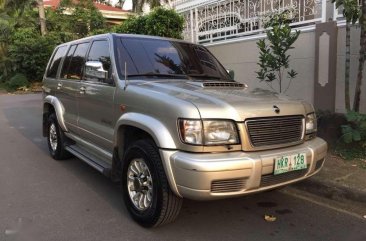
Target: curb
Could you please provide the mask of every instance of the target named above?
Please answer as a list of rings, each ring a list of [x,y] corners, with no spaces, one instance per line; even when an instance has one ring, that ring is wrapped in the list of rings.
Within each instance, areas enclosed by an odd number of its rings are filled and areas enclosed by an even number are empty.
[[[310,178],[301,182],[291,185],[293,187],[297,189],[302,190],[314,194],[322,196],[326,198],[339,201],[350,200],[355,202],[366,203],[366,192],[353,188],[340,185],[340,184],[328,181],[313,179]]]

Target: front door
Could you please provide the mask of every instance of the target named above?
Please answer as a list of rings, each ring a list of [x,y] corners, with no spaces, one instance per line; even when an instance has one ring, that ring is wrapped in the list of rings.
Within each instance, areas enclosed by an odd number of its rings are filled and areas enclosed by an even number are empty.
[[[114,99],[116,88],[113,81],[111,79],[111,70],[110,47],[108,40],[102,39],[93,41],[86,61],[93,61],[102,63],[104,70],[108,71],[107,78],[96,78],[85,75],[84,79],[81,83],[80,87],[79,108],[79,118],[78,125],[80,133],[80,137],[86,141],[110,153],[113,151],[113,138],[115,122],[114,113]],[[95,148],[94,150],[90,150],[92,153],[97,154]]]

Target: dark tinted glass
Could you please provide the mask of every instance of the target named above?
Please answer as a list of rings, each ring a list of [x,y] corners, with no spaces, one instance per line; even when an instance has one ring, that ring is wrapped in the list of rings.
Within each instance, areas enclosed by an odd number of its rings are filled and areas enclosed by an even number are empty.
[[[132,75],[145,74],[149,73],[173,75],[183,75],[188,76],[191,78],[210,78],[226,80],[231,80],[225,69],[205,47],[193,44],[175,41],[154,39],[134,38],[121,38],[117,43],[117,47],[116,52],[119,75],[124,76],[124,64],[127,63],[127,74]]]
[[[62,58],[65,54],[66,50],[66,46],[61,46],[63,47],[58,48],[55,53],[52,59],[48,69],[47,72],[46,76],[50,78],[56,78],[58,68]]]
[[[63,78],[67,78],[67,74],[72,58],[73,55],[75,51],[76,47],[76,45],[72,45],[69,50],[64,60],[63,65],[61,72],[61,73],[60,77]]]
[[[110,70],[111,64],[110,54],[109,50],[109,46],[108,41],[94,41],[92,45],[88,56],[87,61],[98,61],[102,62],[104,70]]]
[[[68,70],[65,72],[63,77],[70,79],[81,80],[82,76],[82,70],[85,62],[85,58],[86,52],[88,48],[89,43],[80,43],[82,44],[78,44],[69,64]]]

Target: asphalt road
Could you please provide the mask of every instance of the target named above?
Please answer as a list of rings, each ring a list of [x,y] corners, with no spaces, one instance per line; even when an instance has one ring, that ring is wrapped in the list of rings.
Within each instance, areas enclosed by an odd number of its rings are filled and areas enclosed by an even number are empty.
[[[41,135],[41,95],[0,95],[0,241],[6,240],[39,241],[68,240],[86,241],[99,240],[250,240],[273,240],[310,241],[317,240],[366,241],[366,221],[360,213],[353,213],[332,207],[331,203],[324,203],[314,200],[305,199],[286,191],[275,191],[234,199],[211,202],[197,202],[186,200],[179,216],[175,223],[155,229],[144,229],[133,222],[125,209],[119,187],[81,161],[75,158],[65,161],[55,161],[49,157],[45,139]],[[277,217],[276,222],[266,222],[263,217],[266,213]]]

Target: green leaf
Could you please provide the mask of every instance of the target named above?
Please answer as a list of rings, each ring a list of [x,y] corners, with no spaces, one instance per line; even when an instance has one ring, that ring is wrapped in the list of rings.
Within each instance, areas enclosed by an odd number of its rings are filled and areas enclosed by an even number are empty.
[[[355,130],[353,130],[352,135],[353,140],[357,142],[360,141],[361,141],[361,135],[359,131]]]

